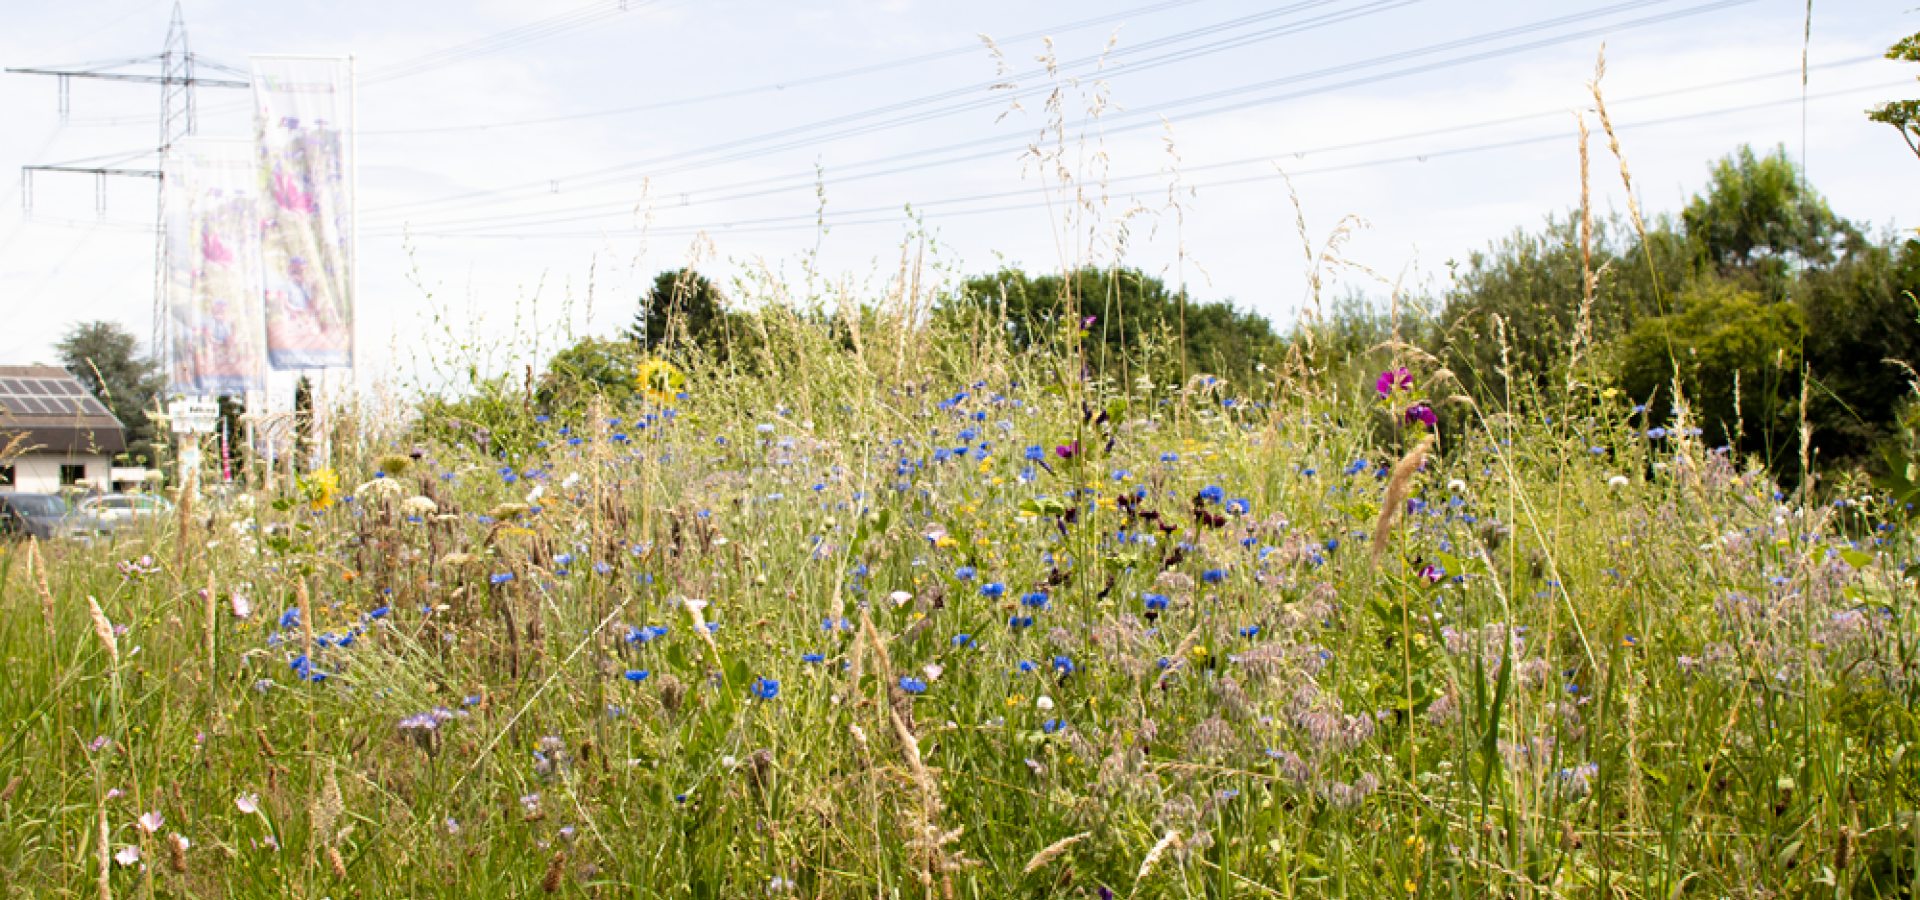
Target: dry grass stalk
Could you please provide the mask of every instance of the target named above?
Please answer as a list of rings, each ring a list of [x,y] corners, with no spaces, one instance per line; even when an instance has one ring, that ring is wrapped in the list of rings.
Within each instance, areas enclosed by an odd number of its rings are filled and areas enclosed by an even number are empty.
[[[1423,466],[1434,443],[1434,436],[1428,435],[1395,465],[1391,474],[1379,518],[1374,532],[1371,549],[1372,556],[1377,559],[1385,552],[1395,524],[1408,495],[1412,476]]]
[[[550,859],[546,872],[540,884],[542,891],[546,893],[555,893],[560,889],[564,875],[564,868],[567,857],[565,851],[556,851]]]
[[[103,805],[98,811],[97,826],[96,857],[98,866],[97,887],[100,900],[112,900],[111,877],[112,854],[110,848],[110,832],[107,812]]]
[[[1595,74],[1588,87],[1594,99],[1597,112],[1604,130],[1608,136],[1610,149],[1620,164],[1621,174],[1631,218],[1639,235],[1644,239],[1647,232],[1632,186],[1630,170],[1607,111],[1600,85],[1605,73],[1605,47],[1603,43],[1596,62]]]
[[[1144,881],[1151,873],[1154,868],[1168,849],[1176,846],[1180,839],[1178,830],[1170,829],[1151,849],[1143,861],[1142,865],[1136,877],[1136,881]]]
[[[45,563],[39,553],[37,539],[29,537],[26,568],[29,581],[33,584],[41,600],[44,625],[50,640],[55,634],[55,602],[45,575]]]
[[[1082,832],[1055,842],[1043,849],[1030,859],[1023,869],[1023,874],[1031,874],[1043,868],[1062,855],[1074,845],[1090,836],[1091,832]]]
[[[189,846],[188,839],[177,833],[169,834],[168,844],[169,856],[169,870],[176,874],[186,874],[188,870],[186,852]]]
[[[89,594],[88,601],[90,614],[96,635],[106,650],[111,664],[117,667],[120,659],[114,627],[94,597]]]

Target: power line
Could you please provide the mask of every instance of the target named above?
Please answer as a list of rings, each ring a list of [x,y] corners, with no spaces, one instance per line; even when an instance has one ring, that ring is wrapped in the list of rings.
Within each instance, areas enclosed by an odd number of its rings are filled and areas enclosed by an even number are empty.
[[[1000,107],[1012,98],[988,91],[1001,81],[997,79],[941,91],[937,93],[785,129],[655,158],[536,182],[387,207],[387,210],[452,203],[465,199],[546,188],[555,181],[574,182],[744,147],[953,99],[970,98],[957,106],[880,123],[815,139],[811,143],[902,125],[959,112]],[[1420,0],[1374,0],[1357,9],[1262,32],[1264,40],[1341,22],[1360,16],[1403,6]],[[1218,24],[1155,40],[1135,48],[1126,48],[1113,54],[1116,58],[1215,32]],[[1259,14],[1257,18],[1270,18],[1328,4],[1332,0],[1306,0]],[[1095,54],[1057,64],[1058,71],[1070,71],[1102,63],[1108,55]],[[1167,57],[1156,57],[1128,67],[1127,72],[1142,71],[1165,63]],[[1182,61],[1204,54],[1193,51],[1208,50],[1208,46],[1170,54]],[[1018,73],[1016,80],[1044,76],[1044,68]],[[1048,86],[1017,91],[1015,96],[1032,96],[1052,88]],[[1670,0],[1633,0],[1622,7],[1674,2]],[[371,216],[386,210],[369,210]],[[589,181],[588,187],[601,183]],[[1243,17],[1242,22],[1257,17]]]
[[[1550,109],[1499,118],[1318,147],[1282,151],[1224,162],[1184,167],[1183,172],[1207,171],[1264,162],[1281,156],[1305,157],[1513,124],[1564,115],[1565,109]],[[456,224],[473,228],[439,229],[436,234],[478,233],[491,228],[526,227],[630,216],[635,205],[628,200],[577,208],[464,220]],[[705,189],[700,201],[679,204],[680,208],[711,205],[805,190],[815,190],[815,183],[807,183],[728,194],[721,193],[799,177],[813,177],[810,173],[804,176],[779,176]],[[1734,86],[1798,73],[1798,67],[1618,99],[1614,105],[1622,106]],[[842,178],[836,184],[910,172],[993,155],[982,154],[959,159],[917,164]],[[1812,66],[1813,71],[1849,66],[1880,60],[1879,55],[1865,55]],[[581,210],[608,210],[589,214],[520,222],[531,217]],[[1108,180],[1115,183],[1156,176],[1142,175]],[[398,234],[400,229],[388,228],[375,234]]]
[[[1636,0],[1587,12],[1481,34],[1415,49],[1195,96],[1118,113],[1101,120],[1102,133],[1111,135],[1161,125],[1159,114],[1193,104],[1212,101],[1337,74],[1360,71],[1388,63],[1412,59],[1533,32],[1618,11],[1659,4],[1668,0]],[[1748,3],[1753,0],[1717,0],[1703,5],[1520,44],[1257,99],[1186,114],[1188,120],[1355,87],[1588,38],[1617,30],[1645,25]],[[983,147],[1018,147],[1028,142],[1025,135],[1002,135],[951,144],[945,147],[888,157],[895,160]],[[806,141],[678,166],[651,175],[674,174],[807,145]],[[587,175],[605,177],[607,173],[624,171],[646,163],[635,163],[606,168]],[[447,199],[387,207],[390,219],[394,210],[457,199]],[[892,126],[882,125],[830,135],[829,139]],[[1126,119],[1145,120],[1117,126],[1108,123]],[[503,198],[478,201],[467,206],[502,202]],[[512,189],[463,196],[467,197],[496,195]],[[858,168],[882,161],[870,161],[842,168]],[[608,182],[589,180],[587,186],[599,186]]]
[[[752,233],[814,229],[821,222],[818,212],[695,226],[674,226],[613,232],[609,230],[507,234],[402,231],[409,237],[503,239],[582,238],[644,232],[656,235],[691,234],[721,230],[731,233]],[[1567,133],[1557,132],[1470,146],[1349,163],[1287,171],[1291,178],[1417,162],[1570,139]],[[1045,192],[1044,187],[849,211],[840,215],[867,215],[885,212],[893,213],[885,218],[825,222],[823,227],[836,228],[861,225],[899,223],[898,213],[907,206],[914,209],[985,201]],[[1696,112],[1616,126],[1624,131],[1670,125],[1800,103],[1802,98],[1797,94],[1788,98]],[[1283,177],[1274,173],[1189,184],[1194,189],[1210,189],[1271,181]],[[1810,95],[1811,100],[1823,100],[1906,85],[1904,80]],[[1034,210],[1039,204],[1024,203],[942,213],[943,217]],[[1197,167],[1189,171],[1271,161],[1277,155]],[[1110,179],[1108,184],[1159,177],[1159,172]]]
[[[404,135],[499,129],[550,124],[622,115],[713,102],[813,85],[897,69],[980,52],[978,42],[964,46],[840,71],[708,94],[627,107],[532,119],[452,126],[362,131],[362,135]],[[1202,0],[1167,0],[1162,2],[1117,13],[1018,34],[995,41],[1006,45],[1084,29],[1192,4]]]

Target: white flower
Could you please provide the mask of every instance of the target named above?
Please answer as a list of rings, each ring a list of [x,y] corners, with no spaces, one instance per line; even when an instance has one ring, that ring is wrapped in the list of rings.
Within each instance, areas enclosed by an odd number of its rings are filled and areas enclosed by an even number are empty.
[[[1615,488],[1626,487],[1629,483],[1629,479],[1623,475],[1614,475],[1608,479],[1609,486]]]
[[[394,499],[404,492],[397,480],[390,478],[377,478],[359,486],[355,491],[355,495],[371,497],[377,499]]]
[[[1041,695],[1036,699],[1035,704],[1036,708],[1042,711],[1051,711],[1055,705],[1053,700],[1049,696]]]
[[[927,665],[922,669],[929,682],[937,681],[944,671],[944,667],[936,663]]]
[[[252,815],[259,813],[259,799],[258,794],[241,794],[235,799],[236,807],[244,814]]]
[[[403,501],[400,508],[403,515],[423,517],[437,513],[438,509],[434,501],[424,496],[415,496]]]
[[[115,853],[114,858],[121,866],[132,866],[139,862],[141,854],[137,847],[129,845]]]
[[[1467,485],[1462,479],[1453,479],[1448,482],[1447,489],[1451,492],[1457,493],[1465,491]]]
[[[236,593],[230,597],[230,603],[233,616],[239,619],[245,619],[249,617],[254,609],[249,597]]]
[[[525,497],[525,502],[529,504],[534,504],[544,495],[544,485],[536,485]]]
[[[582,481],[582,476],[576,472],[568,475],[561,483],[562,490],[571,490]]]
[[[149,811],[138,818],[136,823],[141,830],[148,834],[152,834],[158,831],[164,824],[165,820],[163,814],[158,811]]]
[[[913,594],[902,590],[897,590],[889,593],[889,599],[895,607],[900,607],[913,600]]]

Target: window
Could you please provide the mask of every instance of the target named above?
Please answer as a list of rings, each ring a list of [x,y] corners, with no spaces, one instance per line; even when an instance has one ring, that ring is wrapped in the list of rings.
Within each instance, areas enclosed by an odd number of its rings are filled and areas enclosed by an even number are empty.
[[[0,465],[0,488],[12,488],[16,486],[16,471],[14,465]]]
[[[84,484],[86,480],[86,468],[85,464],[69,465],[62,464],[60,468],[60,482],[62,486],[72,486]]]

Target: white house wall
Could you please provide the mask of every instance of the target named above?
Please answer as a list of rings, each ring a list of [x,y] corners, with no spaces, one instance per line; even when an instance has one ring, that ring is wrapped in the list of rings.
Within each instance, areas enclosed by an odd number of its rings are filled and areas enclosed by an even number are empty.
[[[28,454],[10,461],[15,473],[15,484],[8,486],[0,485],[0,491],[13,491],[25,493],[57,493],[61,491],[60,470],[62,465],[86,465],[86,483],[103,491],[111,489],[109,478],[111,462],[105,455],[54,455]]]

